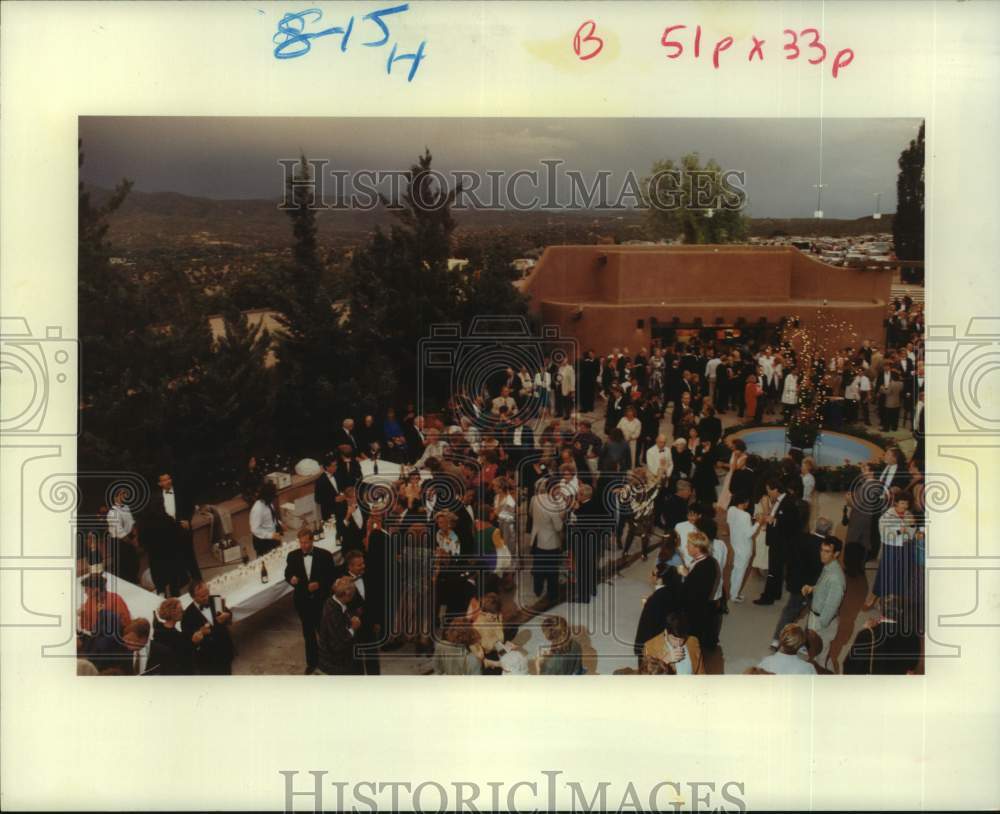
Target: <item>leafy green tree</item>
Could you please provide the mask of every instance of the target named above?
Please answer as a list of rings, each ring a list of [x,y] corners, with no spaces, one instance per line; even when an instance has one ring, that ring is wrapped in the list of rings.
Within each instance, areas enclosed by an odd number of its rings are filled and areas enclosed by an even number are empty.
[[[713,158],[702,167],[699,154],[695,152],[685,155],[679,164],[669,159],[654,163],[650,176],[643,180],[641,192],[645,209],[645,224],[647,232],[653,239],[678,239],[687,244],[726,243],[746,240],[749,224],[741,208],[736,209],[718,205],[728,193],[722,182],[722,169]]]
[[[916,139],[910,141],[909,146],[902,151],[898,160],[899,170],[897,181],[897,208],[893,223],[894,252],[899,260],[924,260],[924,177],[925,157],[924,138],[925,128],[922,122]]]

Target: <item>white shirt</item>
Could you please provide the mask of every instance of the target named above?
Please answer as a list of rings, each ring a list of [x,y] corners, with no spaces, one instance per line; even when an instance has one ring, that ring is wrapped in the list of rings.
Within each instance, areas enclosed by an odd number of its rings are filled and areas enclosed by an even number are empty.
[[[311,577],[311,571],[313,560],[313,553],[312,552],[308,553],[303,553],[303,564],[306,577],[308,582]]]
[[[723,541],[716,539],[711,542],[712,551],[712,555],[718,564],[718,573],[716,589],[713,595],[713,600],[721,600],[724,587],[724,572],[728,554],[728,549]]]
[[[364,580],[363,576],[359,576],[354,579],[354,583],[357,590],[358,595],[364,600],[366,597]]]
[[[133,652],[133,662],[137,667],[135,675],[141,675],[145,672],[148,662],[150,647],[149,640],[142,648]]]
[[[162,491],[165,511],[172,518],[176,519],[176,504],[174,490]]]
[[[347,611],[348,611],[347,606],[343,603],[335,596],[333,596],[333,601],[341,608],[348,620],[347,630],[352,637],[356,634],[353,628],[350,623],[350,616]]]
[[[871,383],[869,378],[862,374],[859,378],[859,389],[861,393],[866,393],[871,391]]]
[[[769,514],[769,520],[773,521],[775,518],[779,507],[786,494],[787,493],[781,493],[778,497],[773,506]]]
[[[707,378],[715,378],[717,374],[717,368],[721,363],[721,359],[717,358],[713,358],[707,362],[705,374]]]
[[[535,374],[534,379],[534,386],[536,390],[547,390],[551,388],[551,374],[546,370]]]
[[[675,531],[678,536],[678,548],[681,556],[686,567],[690,568],[693,562],[693,557],[687,552],[687,539],[689,534],[698,530],[695,525],[688,521],[684,521],[675,525]]]
[[[846,400],[857,401],[860,399],[860,377],[855,376],[845,388],[844,395]]]
[[[887,466],[886,466],[880,478],[884,488],[887,488],[889,484],[892,480],[897,470],[897,464],[892,464]]]
[[[250,513],[250,528],[252,536],[262,539],[271,539],[277,530],[275,519],[269,506],[260,499],[254,503]]]
[[[107,517],[107,522],[110,533],[116,539],[120,540],[126,537],[133,529],[135,523],[134,518],[128,506],[124,504],[119,505],[115,504],[109,511]]]
[[[806,501],[810,500],[815,488],[815,476],[811,473],[806,473],[801,475],[803,484],[803,500]]]
[[[211,599],[205,607],[199,607],[199,611],[210,625],[214,624],[214,621],[211,608]]]
[[[792,675],[796,674],[807,675],[816,675],[815,668],[808,662],[795,655],[786,654],[779,651],[768,656],[761,661],[758,666],[762,669],[777,675]]]

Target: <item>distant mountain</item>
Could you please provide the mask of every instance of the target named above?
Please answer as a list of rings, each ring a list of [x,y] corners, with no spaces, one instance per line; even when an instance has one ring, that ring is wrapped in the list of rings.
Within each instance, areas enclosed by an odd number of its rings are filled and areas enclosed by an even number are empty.
[[[171,192],[147,193],[133,190],[111,220],[109,235],[112,244],[124,250],[173,249],[193,249],[213,246],[222,248],[279,250],[290,246],[291,233],[287,217],[278,207],[279,201],[262,199],[208,199]],[[636,210],[618,213],[597,210],[569,211],[559,213],[469,210],[454,213],[459,235],[466,231],[492,230],[533,231],[559,238],[561,228],[568,240],[587,234],[638,237],[643,214]],[[755,219],[751,220],[751,236],[770,237],[776,234],[842,236],[891,231],[892,215],[885,215],[878,222],[870,217],[855,220]],[[320,211],[317,218],[320,242],[330,248],[354,245],[363,241],[377,225],[385,226],[393,221],[391,214],[381,207],[372,211],[337,209]],[[97,187],[89,187],[95,204],[107,199],[111,191]]]

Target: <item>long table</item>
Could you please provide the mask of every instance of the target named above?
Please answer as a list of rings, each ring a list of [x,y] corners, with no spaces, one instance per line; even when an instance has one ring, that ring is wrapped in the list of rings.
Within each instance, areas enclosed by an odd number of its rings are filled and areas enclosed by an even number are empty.
[[[294,589],[284,579],[285,564],[288,553],[298,547],[297,538],[293,534],[287,535],[282,545],[265,555],[207,581],[212,594],[221,595],[232,613],[234,623],[240,621],[278,601]],[[121,596],[125,602],[133,618],[144,617],[152,621],[163,597],[105,571],[108,590]],[[341,546],[337,543],[334,529],[325,529],[323,538],[316,541],[315,545],[330,552],[336,560],[340,558]],[[269,579],[267,583],[261,582],[260,576],[262,565],[266,565]],[[184,608],[192,601],[189,593],[179,597]],[[82,606],[84,599],[82,587],[78,599],[78,607]]]

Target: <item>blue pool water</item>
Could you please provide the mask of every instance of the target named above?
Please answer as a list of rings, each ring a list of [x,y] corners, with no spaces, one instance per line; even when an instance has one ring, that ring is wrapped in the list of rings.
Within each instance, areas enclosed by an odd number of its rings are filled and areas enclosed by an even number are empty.
[[[854,465],[880,457],[882,452],[876,445],[853,437],[829,431],[820,434],[812,454],[819,466],[837,466],[845,464],[845,459]],[[745,430],[737,433],[730,437],[739,437],[746,443],[748,452],[767,458],[782,458],[786,453],[788,448],[785,441],[785,432],[783,428],[761,428]]]

